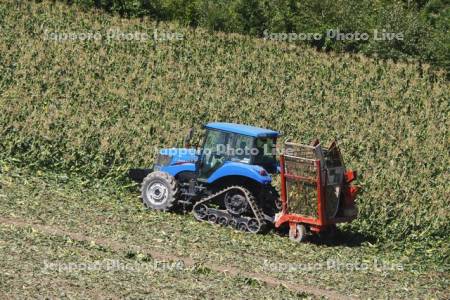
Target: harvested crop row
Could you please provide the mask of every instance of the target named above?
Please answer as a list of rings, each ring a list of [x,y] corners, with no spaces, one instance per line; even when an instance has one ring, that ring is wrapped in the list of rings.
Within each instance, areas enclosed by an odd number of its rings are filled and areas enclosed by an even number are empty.
[[[450,86],[442,74],[418,71],[418,65],[369,60],[361,56],[319,54],[309,49],[268,42],[237,35],[212,34],[201,30],[191,30],[169,23],[158,23],[139,19],[125,20],[99,12],[87,13],[61,4],[3,1],[0,5],[0,24],[2,31],[0,38],[0,152],[3,159],[13,158],[24,165],[121,180],[130,166],[151,164],[155,151],[162,146],[171,146],[183,137],[185,129],[212,120],[244,123],[276,129],[297,140],[306,141],[317,136],[326,141],[337,136],[346,154],[347,164],[361,173],[362,194],[359,199],[360,217],[354,228],[384,240],[406,238],[413,241],[436,240],[444,238],[449,230],[447,197],[450,193],[448,168],[449,162],[449,104]],[[85,33],[99,32],[103,37],[98,40],[55,41],[54,34],[66,32]],[[151,38],[144,41],[128,41],[106,38],[110,29],[126,32],[146,32]],[[160,33],[181,33],[182,39],[166,41],[154,40],[155,29]]]

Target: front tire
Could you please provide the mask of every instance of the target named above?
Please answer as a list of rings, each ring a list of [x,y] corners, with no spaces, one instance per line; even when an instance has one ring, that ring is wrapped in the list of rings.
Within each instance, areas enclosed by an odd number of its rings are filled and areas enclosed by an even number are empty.
[[[143,202],[144,206],[149,209],[164,211],[168,211],[174,208],[177,198],[179,192],[177,183],[174,177],[167,173],[159,171],[155,171],[147,175],[144,179],[141,186],[141,195]]]

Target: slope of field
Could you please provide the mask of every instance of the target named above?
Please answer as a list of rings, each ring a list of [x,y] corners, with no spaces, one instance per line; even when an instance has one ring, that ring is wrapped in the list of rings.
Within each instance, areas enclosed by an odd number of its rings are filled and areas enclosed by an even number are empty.
[[[168,270],[157,270],[156,261],[141,254],[134,258],[133,253],[116,251],[101,245],[80,242],[65,235],[49,235],[36,230],[31,226],[20,228],[1,224],[0,229],[0,237],[2,253],[11,259],[1,259],[2,274],[0,276],[0,293],[3,299],[13,299],[18,297],[52,299],[56,298],[77,299],[214,299],[222,298],[241,299],[248,297],[256,299],[273,299],[281,296],[285,299],[314,299],[310,294],[292,292],[280,286],[276,288],[264,285],[248,278],[225,276],[221,273],[214,272],[197,267]],[[167,267],[171,264],[182,266],[180,262],[167,262]],[[95,270],[87,270],[85,266],[93,264]],[[17,280],[16,275],[21,274],[21,280]],[[17,261],[22,262],[18,267]]]
[[[180,142],[187,128],[211,121],[239,122],[281,130],[286,137],[306,142],[317,136],[327,143],[338,136],[348,167],[359,170],[361,191],[359,199],[360,217],[351,227],[352,231],[375,237],[381,243],[398,242],[395,247],[409,254],[425,255],[439,263],[448,258],[448,249],[442,241],[448,237],[449,227],[448,196],[450,192],[448,167],[449,163],[449,114],[450,86],[442,75],[430,72],[413,64],[395,64],[388,61],[373,61],[360,56],[318,54],[310,49],[263,41],[238,35],[213,34],[205,31],[188,29],[169,23],[158,23],[145,19],[125,20],[99,12],[88,13],[61,4],[3,1],[0,5],[0,148],[0,159],[36,169],[48,169],[69,174],[108,179],[112,185],[128,184],[124,176],[128,167],[150,165],[157,148]],[[151,38],[144,41],[108,40],[107,33],[111,29],[125,33],[147,33]],[[100,33],[102,39],[55,41],[55,34],[70,33]],[[161,42],[160,37],[168,33],[179,33],[182,39]]]
[[[0,176],[0,251],[6,254],[0,257],[0,292],[11,296],[18,292],[35,298],[35,295],[54,297],[61,293],[77,298],[99,296],[116,298],[120,296],[185,298],[286,299],[315,296],[334,299],[367,298],[429,298],[448,299],[448,266],[433,263],[433,259],[404,254],[396,250],[386,251],[349,232],[342,232],[337,243],[326,245],[316,241],[295,245],[287,237],[274,234],[253,235],[194,221],[192,216],[144,210],[134,191],[120,190],[103,180],[87,181],[83,178],[45,173],[34,174],[2,164],[3,172]],[[66,270],[69,263],[77,265],[92,263],[113,260],[125,264],[143,267],[134,269]],[[173,270],[143,269],[146,264],[153,266],[155,261],[169,261],[185,261],[183,268]],[[52,263],[60,268],[45,268]],[[21,281],[13,274],[21,274]]]

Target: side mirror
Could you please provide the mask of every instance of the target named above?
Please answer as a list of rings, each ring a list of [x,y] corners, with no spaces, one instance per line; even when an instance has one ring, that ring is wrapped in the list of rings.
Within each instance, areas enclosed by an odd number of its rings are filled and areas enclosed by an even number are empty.
[[[190,128],[187,135],[186,136],[184,140],[184,144],[185,148],[189,148],[191,145],[190,143],[193,137],[194,131],[194,129],[192,128]]]

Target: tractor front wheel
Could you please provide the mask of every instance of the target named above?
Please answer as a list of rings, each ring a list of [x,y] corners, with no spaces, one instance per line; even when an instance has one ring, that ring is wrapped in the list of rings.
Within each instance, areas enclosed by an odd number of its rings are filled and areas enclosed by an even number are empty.
[[[172,209],[176,203],[177,196],[179,191],[177,183],[174,177],[167,173],[158,171],[156,171],[147,175],[144,179],[142,183],[141,190],[141,194],[144,206],[149,209],[159,210],[163,211],[167,211]]]
[[[305,225],[301,224],[297,224],[295,225],[290,227],[289,236],[289,237],[292,241],[300,243],[305,241],[307,233]]]

